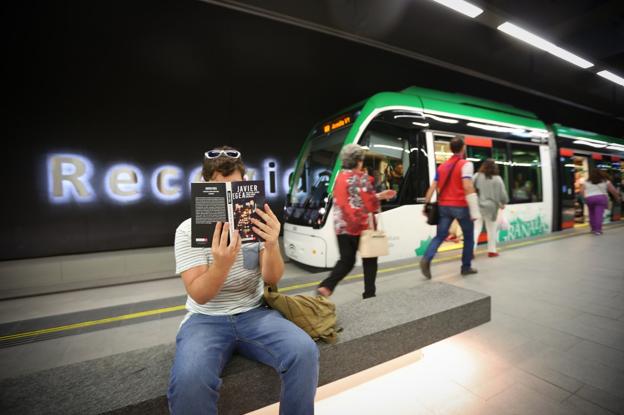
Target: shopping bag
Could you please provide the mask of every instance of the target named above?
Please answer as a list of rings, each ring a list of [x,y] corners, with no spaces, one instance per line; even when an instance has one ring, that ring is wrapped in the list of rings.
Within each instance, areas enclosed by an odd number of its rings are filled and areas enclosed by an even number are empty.
[[[382,229],[377,229],[369,214],[369,229],[362,231],[359,241],[358,250],[362,258],[371,258],[389,255],[389,242],[386,234]]]
[[[498,230],[506,231],[509,230],[509,223],[505,217],[505,216],[502,209],[499,209],[497,217],[497,226]]]

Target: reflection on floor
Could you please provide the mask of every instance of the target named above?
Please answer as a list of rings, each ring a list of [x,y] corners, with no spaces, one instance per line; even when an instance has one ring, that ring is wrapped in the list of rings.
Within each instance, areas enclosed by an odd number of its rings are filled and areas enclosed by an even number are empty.
[[[350,387],[341,384],[343,390],[317,402],[316,415],[355,413],[364,415],[383,414],[403,415],[426,414],[588,414],[624,414],[624,263],[621,258],[624,242],[624,227],[607,231],[601,238],[590,235],[533,246],[504,253],[497,259],[478,258],[475,264],[480,274],[464,279],[457,276],[455,263],[434,267],[434,279],[492,294],[493,306],[492,321],[485,325],[422,349],[422,360],[408,355],[376,368],[380,374],[363,383],[361,378]],[[277,404],[251,413],[257,415],[277,414]]]

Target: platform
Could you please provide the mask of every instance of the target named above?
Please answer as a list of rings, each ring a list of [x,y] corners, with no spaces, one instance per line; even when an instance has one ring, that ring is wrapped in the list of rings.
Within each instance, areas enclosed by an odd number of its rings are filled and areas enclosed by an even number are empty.
[[[399,405],[395,413],[494,413],[593,414],[624,413],[624,291],[624,264],[622,260],[624,229],[621,225],[611,225],[598,237],[582,231],[552,234],[540,240],[524,241],[502,247],[500,257],[490,259],[478,254],[474,264],[480,273],[466,278],[460,276],[456,251],[443,254],[433,266],[433,281],[467,288],[490,295],[492,299],[492,322],[425,348],[423,360],[385,375],[384,380],[400,374],[407,377],[412,387],[405,389],[398,381],[378,390],[377,401]],[[13,300],[1,301],[0,376],[4,379],[133,350],[139,350],[171,342],[183,313],[180,309],[183,289],[179,280],[159,281]],[[399,289],[429,284],[420,276],[416,261],[381,268],[378,278],[378,296]],[[289,266],[290,273],[281,284],[294,292],[309,292],[323,274],[313,275]],[[359,299],[362,289],[361,275],[355,274],[337,288],[334,299],[344,301]],[[346,395],[356,394],[365,385],[319,401],[316,413],[330,414],[340,408]],[[365,414],[377,413],[375,404],[361,404],[355,411]],[[375,378],[367,384],[383,381]],[[274,413],[270,406],[264,413]]]

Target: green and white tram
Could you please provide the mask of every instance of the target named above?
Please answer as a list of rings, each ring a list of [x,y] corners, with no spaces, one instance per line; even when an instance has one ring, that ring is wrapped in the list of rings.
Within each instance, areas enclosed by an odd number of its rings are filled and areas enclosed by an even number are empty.
[[[338,155],[345,144],[357,143],[368,148],[365,164],[378,189],[393,188],[399,193],[395,199],[383,203],[379,218],[390,239],[390,254],[379,261],[393,261],[422,255],[435,233],[435,227],[427,225],[421,212],[425,193],[438,165],[451,156],[449,141],[456,136],[462,136],[467,146],[467,158],[474,162],[476,171],[484,159],[493,158],[499,166],[510,196],[510,205],[503,211],[510,224],[509,230],[499,232],[498,239],[503,242],[544,234],[560,227],[560,203],[563,198],[555,195],[554,187],[559,177],[557,144],[553,134],[535,114],[510,106],[468,96],[413,87],[398,92],[385,92],[377,94],[316,125],[305,142],[298,157],[285,207],[284,243],[287,256],[298,262],[316,267],[332,267],[339,257],[331,210],[332,188],[341,165]]]

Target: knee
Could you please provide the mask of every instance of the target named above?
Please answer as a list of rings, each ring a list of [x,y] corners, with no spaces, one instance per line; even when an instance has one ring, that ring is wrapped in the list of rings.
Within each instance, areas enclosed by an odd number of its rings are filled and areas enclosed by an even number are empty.
[[[354,254],[348,253],[350,254],[341,257],[340,260],[344,265],[346,267],[352,268],[355,264],[356,257],[355,256],[355,252]]]
[[[198,364],[190,359],[178,359],[176,355],[176,360],[172,368],[169,386],[169,394],[170,401],[176,398],[195,397],[199,394],[217,395],[222,382],[216,371],[209,368],[204,365]]]
[[[297,367],[303,369],[307,369],[314,373],[318,372],[319,356],[319,349],[315,342],[306,334],[302,332],[302,335],[293,340],[291,345],[289,346],[287,356],[286,355],[283,366],[284,372],[294,367]]]
[[[352,268],[355,266],[356,259],[355,256],[351,256],[345,260],[345,265],[351,269]]]

